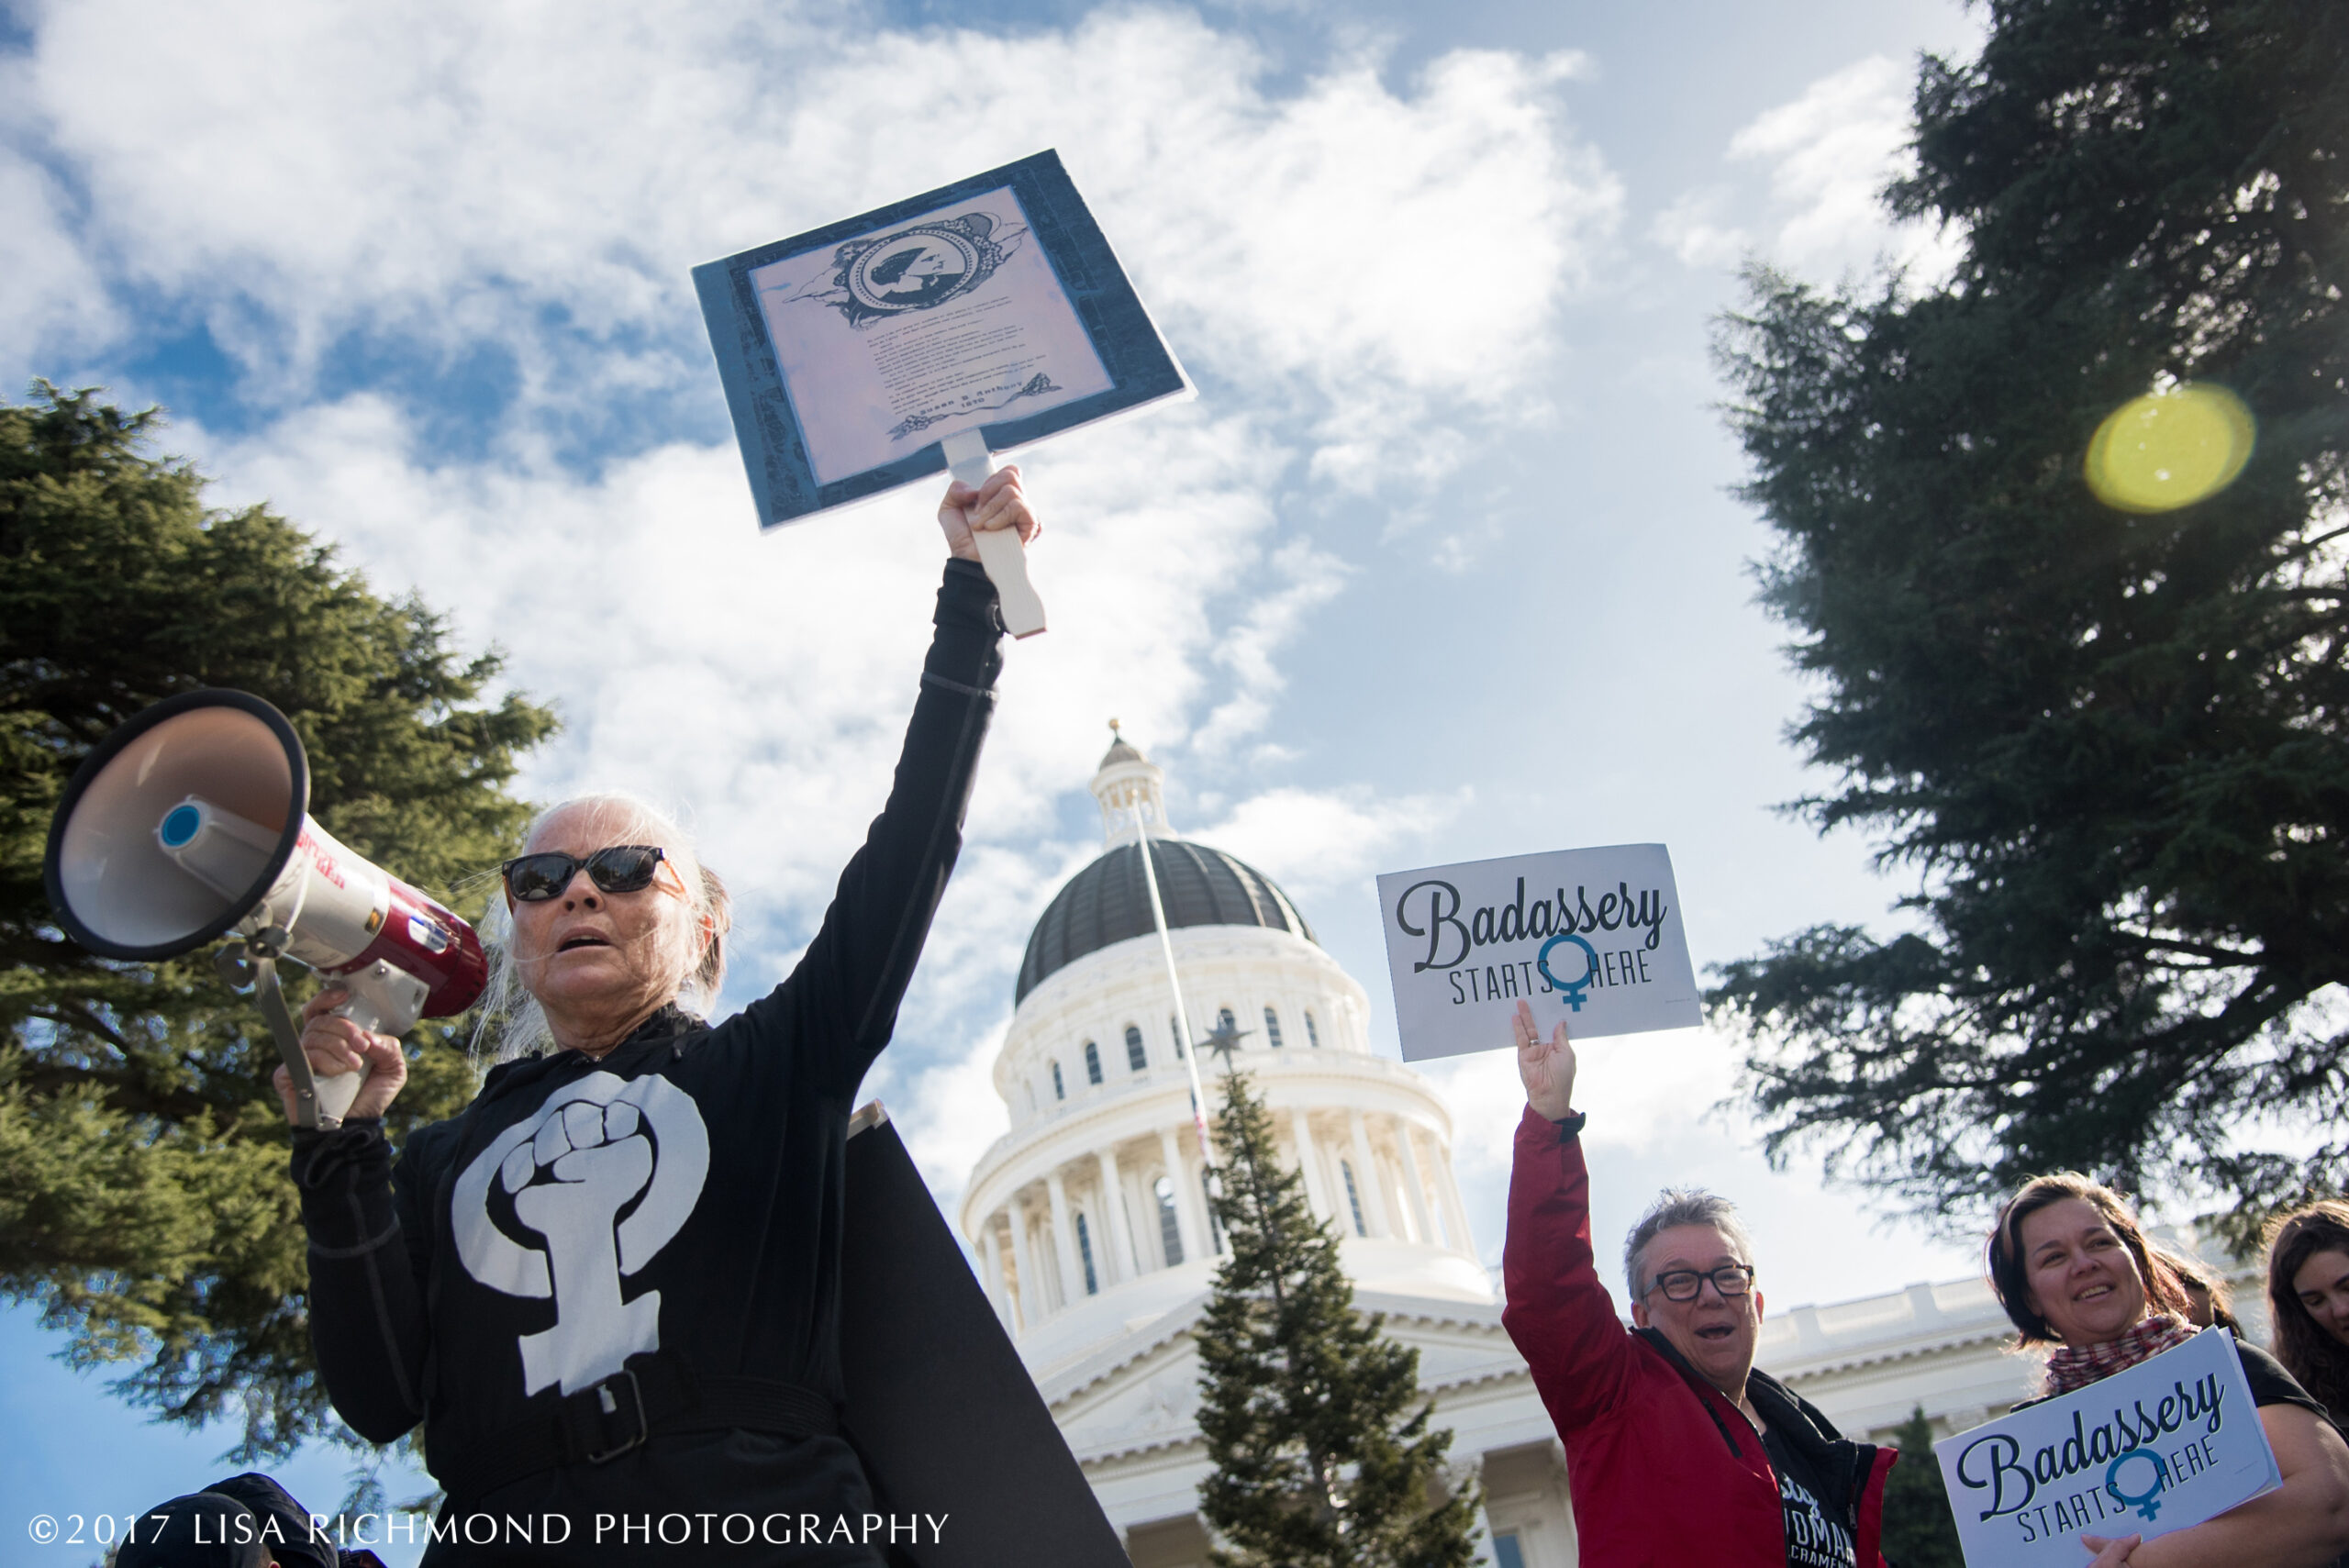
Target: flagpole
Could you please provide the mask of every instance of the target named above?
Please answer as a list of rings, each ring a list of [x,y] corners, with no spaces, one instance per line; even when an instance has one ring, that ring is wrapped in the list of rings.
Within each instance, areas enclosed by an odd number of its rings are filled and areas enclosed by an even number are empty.
[[[1178,1048],[1189,1072],[1195,1127],[1204,1164],[1212,1171],[1215,1162],[1204,1108],[1204,1088],[1197,1063],[1197,1050],[1189,1022],[1152,859],[1149,835],[1139,798],[1131,806],[1152,912],[1172,992],[1178,1038]]]

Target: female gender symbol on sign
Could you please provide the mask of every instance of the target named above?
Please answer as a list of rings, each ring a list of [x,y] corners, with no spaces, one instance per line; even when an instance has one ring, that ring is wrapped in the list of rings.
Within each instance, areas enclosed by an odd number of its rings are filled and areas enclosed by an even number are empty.
[[[1597,974],[1599,965],[1598,956],[1593,947],[1580,936],[1570,933],[1563,933],[1550,938],[1540,951],[1536,964],[1546,980],[1564,995],[1571,1009],[1578,1013],[1583,1005],[1584,994]],[[1551,951],[1562,943],[1570,943],[1581,949],[1586,959],[1586,973],[1577,980],[1571,982],[1561,980],[1552,970],[1548,962]]]
[[[2144,1449],[2133,1449],[2114,1458],[2108,1467],[2106,1489],[2126,1507],[2135,1507],[2144,1518],[2151,1519],[2156,1516],[2160,1506],[2158,1499],[2170,1479],[2166,1464],[2159,1454]],[[2140,1495],[2132,1496],[2122,1491],[2117,1483],[2117,1476],[2122,1465],[2133,1460],[2144,1460],[2154,1467],[2150,1487]]]

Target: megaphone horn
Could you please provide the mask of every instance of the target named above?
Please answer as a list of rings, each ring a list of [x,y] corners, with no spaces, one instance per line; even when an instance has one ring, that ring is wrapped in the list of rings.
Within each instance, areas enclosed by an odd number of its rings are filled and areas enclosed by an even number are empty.
[[[241,691],[194,690],[153,705],[116,728],[76,770],[52,820],[43,870],[47,892],[68,935],[95,954],[131,962],[173,958],[233,932],[238,939],[220,954],[221,974],[235,987],[251,986],[295,1084],[300,1126],[336,1127],[360,1090],[365,1073],[313,1074],[276,981],[275,961],[287,956],[328,975],[351,994],[336,1011],[377,1032],[402,1035],[421,1017],[460,1014],[475,1001],[486,980],[486,961],[473,929],[442,906],[343,846],[307,815],[309,772],[301,742],[285,717],[264,700]]]

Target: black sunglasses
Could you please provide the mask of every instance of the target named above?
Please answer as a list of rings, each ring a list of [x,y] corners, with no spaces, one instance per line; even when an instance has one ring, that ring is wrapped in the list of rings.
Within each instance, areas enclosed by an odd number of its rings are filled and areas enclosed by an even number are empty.
[[[1678,1303],[1693,1301],[1700,1295],[1703,1280],[1710,1279],[1720,1296],[1726,1298],[1742,1296],[1750,1291],[1756,1271],[1750,1265],[1726,1265],[1710,1271],[1674,1270],[1658,1274],[1652,1282],[1651,1289],[1661,1289],[1666,1300]]]
[[[549,901],[562,895],[583,868],[586,871],[596,887],[606,894],[633,893],[650,886],[665,853],[661,847],[645,845],[618,845],[599,850],[582,859],[559,851],[527,854],[503,862],[500,871],[510,896],[520,902]]]

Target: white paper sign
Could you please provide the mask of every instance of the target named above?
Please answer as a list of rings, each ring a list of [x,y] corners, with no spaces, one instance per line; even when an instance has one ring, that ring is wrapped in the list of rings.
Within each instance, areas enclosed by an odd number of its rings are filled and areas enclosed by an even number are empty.
[[[2154,1538],[2202,1522],[2281,1485],[2280,1476],[2232,1338],[2224,1329],[2208,1329],[2190,1340],[2090,1385],[1935,1443],[1968,1568],[2080,1568],[2089,1560],[2079,1536]]]
[[[828,484],[894,462],[941,439],[1018,414],[1040,413],[1110,389],[1111,379],[1030,228],[1016,195],[1006,185],[909,220],[889,236],[851,246],[852,261],[829,249],[774,262],[750,272],[803,428],[816,479]]]
[[[1384,874],[1377,879],[1403,1056],[1413,1061],[1510,1047],[1510,1018],[1520,999],[1528,999],[1544,1033],[1565,1020],[1575,1040],[1695,1026],[1702,1014],[1668,853],[1663,845],[1648,844],[1550,852]]]

